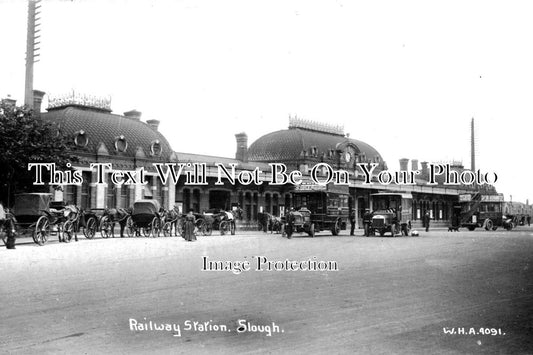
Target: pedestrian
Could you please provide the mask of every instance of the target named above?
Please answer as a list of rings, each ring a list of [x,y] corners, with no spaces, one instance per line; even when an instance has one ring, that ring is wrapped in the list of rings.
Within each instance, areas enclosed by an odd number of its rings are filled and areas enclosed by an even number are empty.
[[[372,216],[370,209],[366,208],[363,217],[364,230],[364,234],[366,237],[370,236],[370,232]]]
[[[351,236],[355,236],[354,235],[356,220],[356,211],[355,209],[351,211],[350,216],[350,221],[351,225],[350,234]]]
[[[423,218],[423,225],[425,228],[427,233],[429,231],[430,221],[430,214],[427,210]]]
[[[295,220],[294,211],[294,207],[293,209],[292,207],[287,216],[287,226],[286,230],[287,238],[290,239],[292,238],[292,235],[294,231],[294,218]]]
[[[188,214],[185,217],[185,226],[184,224],[185,233],[184,237],[186,241],[196,241],[196,236],[194,232],[195,230],[195,217],[193,213],[193,210],[190,210]]]
[[[528,226],[530,226],[531,218],[530,214],[529,216],[528,214],[527,217],[526,216]]]
[[[14,217],[10,214],[4,210],[2,203],[0,203],[0,225],[3,229],[3,233],[5,233],[5,245],[7,249],[15,249],[15,232]]]

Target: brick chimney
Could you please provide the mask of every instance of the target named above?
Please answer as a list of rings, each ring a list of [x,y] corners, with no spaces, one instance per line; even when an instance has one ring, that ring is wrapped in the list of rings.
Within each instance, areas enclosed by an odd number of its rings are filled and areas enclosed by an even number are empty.
[[[136,120],[140,120],[142,113],[136,110],[132,110],[130,111],[124,112],[124,116],[131,119]]]
[[[8,97],[4,99],[1,100],[2,104],[6,105],[7,106],[16,106],[16,100],[11,98],[9,94]]]
[[[427,179],[429,177],[428,166],[428,162],[424,161],[425,162],[421,162],[421,177],[425,179]]]
[[[418,169],[418,160],[416,159],[412,159],[411,161],[412,167],[412,171],[417,171]]]
[[[235,134],[237,146],[236,154],[235,155],[235,159],[243,162],[247,162],[248,161],[248,157],[247,150],[248,149],[247,144],[248,138],[246,133],[242,132],[242,133]]]
[[[44,96],[46,93],[42,91],[37,90],[33,90],[33,106],[34,114],[38,117],[40,117],[41,111],[42,99],[43,101]]]
[[[160,123],[160,121],[155,119],[150,119],[152,120],[147,120],[146,123],[152,128],[156,131],[158,130],[158,127]]]
[[[405,158],[401,158],[400,160],[399,158],[400,170],[401,171],[407,171],[408,169],[408,165],[409,159]]]

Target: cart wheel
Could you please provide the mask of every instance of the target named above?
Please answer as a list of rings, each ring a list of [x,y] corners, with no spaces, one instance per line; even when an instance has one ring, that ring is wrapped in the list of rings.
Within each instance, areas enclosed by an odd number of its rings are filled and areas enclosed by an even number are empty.
[[[229,228],[228,225],[227,221],[221,221],[219,225],[220,234],[223,235],[227,233]]]
[[[112,231],[112,224],[110,220],[107,216],[103,217],[102,218],[100,224],[100,233],[103,239],[104,238],[109,238],[110,235],[111,237]]]
[[[315,237],[315,226],[313,222],[310,226],[309,232],[308,235],[313,238]]]
[[[7,239],[7,228],[4,225],[0,225],[0,237],[5,246],[6,244]]]
[[[178,236],[184,237],[184,221],[182,218],[178,220],[176,224],[176,232]]]
[[[84,229],[84,236],[88,239],[93,239],[97,229],[97,222],[95,217],[90,217],[87,222],[86,226]]]
[[[332,235],[337,236],[339,233],[341,228],[340,227],[340,221],[341,220],[337,219],[331,231],[332,233]]]
[[[489,219],[488,218],[485,222],[485,229],[488,231],[492,229],[493,227],[493,222]]]
[[[195,231],[199,234],[205,235],[204,230],[205,232],[205,226],[206,222],[205,219],[200,218],[196,221],[195,226]]]
[[[161,224],[159,218],[155,217],[154,217],[151,223],[152,235],[153,238],[158,237],[160,236],[161,228]]]
[[[236,231],[236,226],[234,221],[233,220],[230,224],[230,229],[231,235],[235,235]]]
[[[34,242],[41,246],[43,245],[47,242],[50,232],[50,226],[48,218],[45,216],[41,216],[38,220],[35,227]]]
[[[71,241],[74,231],[74,227],[72,221],[69,220],[63,224],[62,236],[63,242],[69,243]]]
[[[212,222],[208,222],[206,221],[205,225],[204,223],[203,235],[206,236],[212,236],[213,226]]]
[[[166,222],[163,226],[163,233],[164,237],[169,237],[171,236],[172,226],[170,222]]]

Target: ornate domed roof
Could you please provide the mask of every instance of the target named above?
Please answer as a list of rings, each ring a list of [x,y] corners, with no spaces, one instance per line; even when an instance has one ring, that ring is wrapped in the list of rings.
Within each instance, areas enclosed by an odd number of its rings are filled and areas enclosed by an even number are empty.
[[[313,155],[318,157],[327,156],[341,147],[339,146],[350,145],[355,146],[359,150],[358,154],[362,157],[361,161],[367,161],[384,162],[378,151],[368,144],[354,139],[349,138],[341,134],[336,134],[301,128],[292,127],[288,129],[276,131],[265,135],[261,137],[251,144],[248,150],[248,157],[249,161],[273,162],[291,162],[299,160],[308,155]]]
[[[100,109],[75,105],[68,105],[63,107],[53,108],[46,112],[41,113],[41,118],[57,123],[64,134],[72,136],[76,140],[76,144],[80,149],[89,153],[97,153],[103,143],[109,154],[125,157],[139,157],[139,147],[147,158],[159,161],[167,161],[172,153],[171,147],[166,139],[153,124],[144,123],[140,121],[140,113],[135,111],[129,111],[136,114],[129,117],[113,114],[108,111]]]

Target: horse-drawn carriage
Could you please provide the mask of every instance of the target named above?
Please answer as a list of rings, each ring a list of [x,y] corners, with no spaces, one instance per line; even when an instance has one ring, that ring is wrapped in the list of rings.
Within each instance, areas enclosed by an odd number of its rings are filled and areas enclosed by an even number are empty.
[[[222,236],[228,233],[235,236],[236,228],[236,217],[233,212],[221,210],[209,210],[204,214],[206,221],[206,228],[210,231],[214,230],[218,230]]]
[[[145,199],[143,200],[139,200],[134,203],[131,214],[127,219],[127,224],[126,228],[128,236],[137,236],[141,234],[147,237],[159,237],[163,226],[163,217],[160,213],[161,208],[158,201]]]
[[[57,235],[60,242],[70,242],[73,236],[76,236],[76,227],[75,222],[79,219],[80,211],[76,206],[70,205],[65,206],[62,202],[50,202],[50,194],[44,193],[23,193],[16,196],[14,209],[15,225],[16,233],[20,235],[30,234],[37,245],[44,245],[52,235]]]
[[[234,236],[236,229],[236,218],[232,212],[215,209],[211,209],[201,214],[197,213],[193,214],[195,218],[195,233],[205,236],[210,236],[213,230],[218,230],[221,235],[229,233]],[[180,216],[177,222],[177,233],[182,236],[184,236],[184,232],[185,214]]]

